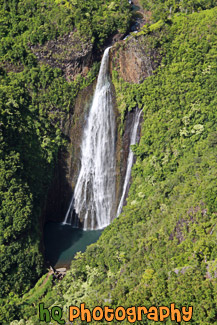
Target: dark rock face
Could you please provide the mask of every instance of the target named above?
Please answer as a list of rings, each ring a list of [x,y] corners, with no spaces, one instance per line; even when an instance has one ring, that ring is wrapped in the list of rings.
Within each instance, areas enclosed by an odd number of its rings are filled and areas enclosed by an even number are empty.
[[[140,83],[153,74],[154,70],[158,67],[161,61],[161,56],[155,47],[146,45],[146,37],[142,35],[133,37],[132,34],[127,41],[120,41],[113,46],[110,52],[110,71],[118,71],[118,77],[129,83]],[[130,139],[132,130],[135,111],[136,107],[131,111],[126,111],[125,119],[123,129],[124,131],[122,136],[118,133],[117,133],[116,170],[117,177],[116,178],[116,190],[117,208],[121,196],[126,172],[128,155],[129,153]],[[117,120],[119,116],[118,108],[116,108]],[[140,134],[140,128],[139,126],[138,134]],[[114,93],[115,95],[115,88]]]
[[[69,34],[59,38],[56,40],[51,40],[47,42],[43,45],[32,46],[31,49],[41,63],[49,65],[54,68],[59,68],[63,71],[65,76],[68,81],[73,80],[77,74],[81,74],[82,76],[86,76],[93,62],[93,45],[91,42],[91,40],[82,38],[78,33],[74,31]]]
[[[43,218],[44,222],[48,221],[61,222],[63,221],[71,200],[80,168],[80,149],[82,138],[83,130],[86,124],[86,120],[93,96],[96,82],[80,92],[77,98],[73,113],[70,114],[64,126],[64,134],[68,137],[69,143],[66,149],[59,152],[52,182],[49,189],[46,202],[43,213]],[[116,118],[116,201],[115,205],[117,209],[121,195],[127,166],[127,162],[129,151],[130,139],[132,128],[133,117],[135,112],[133,111],[127,113],[124,126],[124,132],[121,137],[118,131],[118,113],[115,101],[115,89],[114,92],[113,102]]]
[[[127,167],[128,155],[129,155],[130,147],[131,135],[133,127],[134,116],[136,113],[135,109],[126,114],[125,118],[123,135],[117,134],[117,140],[116,161],[116,209],[117,209],[122,195],[123,187],[124,184]],[[137,136],[139,139],[140,137],[140,133],[141,129],[139,125]],[[127,194],[129,189],[130,185],[129,183],[127,190]],[[142,117],[140,118],[140,122],[141,124]],[[135,159],[134,157],[134,161],[135,163]]]
[[[112,48],[111,53],[112,57],[113,57],[111,69],[115,70],[119,72],[119,77],[123,78],[125,82],[134,83],[141,83],[148,77],[153,74],[153,71],[157,68],[161,61],[161,56],[155,48],[148,47],[145,43],[145,38],[140,36],[140,37],[134,36],[136,37],[131,37],[126,42],[122,41],[118,43]]]
[[[91,85],[81,91],[77,97],[74,108],[63,125],[63,131],[69,141],[68,148],[59,152],[58,159],[55,169],[53,181],[47,196],[46,205],[44,209],[43,216],[43,221],[63,221],[71,200],[80,168],[80,149],[83,131],[91,104],[93,97],[96,81]],[[134,83],[139,83],[152,74],[160,61],[160,58],[155,50],[144,47],[144,36],[139,39],[132,38],[127,42],[119,41],[110,51],[110,69],[118,71],[120,77],[129,82]],[[118,132],[119,126],[119,114],[115,94],[115,88],[113,88],[113,102],[116,119],[116,209],[118,206],[121,195],[127,166],[127,162],[129,151],[130,139],[135,111],[127,112],[125,119],[123,136]],[[77,70],[75,69],[70,77],[71,79],[76,74]],[[74,60],[83,60],[84,56],[80,58]],[[85,67],[85,62],[80,65]],[[56,44],[55,49],[60,45]]]
[[[71,112],[63,127],[64,133],[68,139],[69,143],[66,149],[59,152],[57,163],[55,168],[53,181],[48,192],[46,203],[43,213],[43,217],[44,221],[53,221],[62,222],[67,211],[73,192],[74,187],[76,182],[80,166],[80,148],[82,137],[84,127],[86,123],[86,117],[91,104],[95,86],[95,82],[89,86],[80,92],[78,96],[72,114]]]

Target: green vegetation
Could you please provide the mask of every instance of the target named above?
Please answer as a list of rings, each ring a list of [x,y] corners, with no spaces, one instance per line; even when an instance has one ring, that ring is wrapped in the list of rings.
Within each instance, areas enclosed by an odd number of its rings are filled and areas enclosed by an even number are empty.
[[[130,16],[124,15],[129,9],[127,2],[94,1],[69,1],[53,3],[48,11],[51,1],[43,2],[30,1],[22,9],[21,2],[1,2],[7,15],[1,10],[3,40],[1,44],[1,57],[5,66],[8,62],[23,66],[19,73],[1,71],[1,102],[0,199],[1,203],[0,216],[0,269],[1,297],[0,322],[5,325],[16,319],[22,319],[11,324],[41,325],[37,313],[39,302],[44,302],[46,308],[56,305],[63,307],[64,319],[68,318],[68,306],[85,302],[89,308],[108,305],[114,308],[118,306],[168,306],[174,301],[177,308],[183,306],[194,306],[192,324],[215,324],[217,317],[217,250],[216,246],[217,226],[217,194],[216,175],[217,115],[216,111],[217,65],[217,36],[216,32],[217,8],[186,15],[185,11],[197,11],[215,6],[215,1],[175,1],[143,2],[147,9],[151,9],[156,20],[162,19],[151,27],[147,26],[134,37],[143,46],[159,53],[162,61],[156,71],[141,84],[129,84],[120,79],[118,71],[112,72],[122,124],[127,111],[137,106],[143,110],[142,137],[139,144],[132,147],[138,159],[133,169],[133,178],[126,207],[120,217],[107,227],[96,244],[90,245],[85,253],[78,253],[64,279],[52,287],[51,279],[44,275],[32,290],[27,292],[43,272],[43,260],[40,250],[40,212],[52,174],[58,150],[66,143],[60,127],[73,107],[75,97],[80,89],[91,83],[97,72],[93,70],[86,79],[79,77],[71,83],[66,82],[60,70],[38,64],[29,44],[41,43],[67,33],[75,27],[99,47],[112,32],[126,30]],[[171,5],[171,12],[180,12],[165,23],[164,6],[167,15]],[[40,25],[44,33],[38,32]],[[22,19],[21,10],[25,11]]]
[[[162,57],[161,64],[154,74],[139,85],[127,84],[114,73],[113,78],[118,96],[128,104],[120,107],[123,117],[127,109],[131,109],[137,105],[143,109],[142,137],[139,144],[132,147],[138,159],[133,169],[133,180],[126,206],[120,217],[107,227],[97,243],[89,246],[85,253],[78,253],[66,277],[41,299],[34,303],[44,302],[46,307],[58,305],[63,307],[67,320],[67,305],[78,305],[84,301],[88,307],[109,305],[114,308],[121,305],[125,307],[143,305],[169,306],[172,301],[178,306],[193,306],[194,310],[192,324],[215,324],[217,315],[217,288],[216,273],[217,269],[216,226],[217,220],[216,151],[217,139],[216,120],[217,54],[216,49],[217,37],[216,32],[217,8],[188,16],[174,17],[172,23],[163,27],[156,33],[138,36],[144,44],[167,54]],[[18,309],[20,317],[27,319],[33,310],[30,304]],[[38,316],[34,314],[26,324],[39,324]]]
[[[29,290],[43,273],[44,269],[44,263],[42,253],[41,234],[42,220],[40,220],[41,212],[45,202],[48,188],[52,179],[53,171],[59,149],[68,143],[64,136],[64,126],[69,114],[73,114],[73,105],[79,90],[92,83],[98,73],[98,64],[94,63],[84,79],[78,74],[73,82],[67,82],[61,70],[40,63],[34,53],[34,46],[41,46],[50,40],[56,40],[72,32],[77,33],[81,42],[88,40],[96,48],[102,46],[108,37],[117,32],[125,32],[129,25],[131,17],[128,1],[118,1],[114,2],[98,0],[62,2],[50,0],[46,1],[38,0],[0,0],[0,18],[1,22],[0,33],[1,42],[0,47],[0,203],[0,260],[1,264],[0,277],[0,322],[9,322],[16,314],[17,307],[15,302],[19,301],[19,297]],[[31,299],[25,300],[25,304],[30,303]]]
[[[41,68],[26,69],[22,72],[3,74],[1,78],[0,96],[1,100],[1,139],[0,164],[1,168],[0,191],[1,203],[0,216],[1,268],[0,272],[1,286],[1,298],[11,292],[24,293],[41,274],[43,261],[39,248],[41,239],[39,217],[47,188],[51,180],[53,167],[59,147],[64,144],[60,124],[66,116],[73,104],[73,95],[76,95],[80,85],[76,82],[68,84],[61,75],[61,71],[42,66]]]
[[[199,12],[199,11],[212,8],[216,6],[216,0],[162,0],[158,0],[154,1],[150,0],[140,0],[140,2],[144,9],[148,11],[151,11],[152,15],[152,17],[155,21],[161,19],[166,19],[170,16],[177,12],[182,13],[188,14],[196,11]]]
[[[92,43],[97,47],[102,46],[107,38],[111,35],[118,32],[125,33],[129,26],[131,18],[129,5],[128,1],[122,1],[120,0],[112,2],[107,0],[65,1],[60,2],[52,0],[0,0],[0,15],[1,23],[0,36],[1,40],[0,49],[0,60],[12,62],[16,64],[23,64],[33,66],[36,64],[36,59],[31,50],[31,46],[38,44],[43,44],[49,40],[55,39],[76,29],[82,39],[82,37],[89,38]]]

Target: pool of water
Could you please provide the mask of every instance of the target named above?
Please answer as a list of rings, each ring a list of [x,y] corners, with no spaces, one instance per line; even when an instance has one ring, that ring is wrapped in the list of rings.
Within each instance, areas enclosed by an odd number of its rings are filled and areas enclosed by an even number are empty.
[[[101,234],[103,230],[84,231],[81,229],[75,229],[68,225],[64,225],[60,223],[49,222],[45,225],[44,232],[45,256],[47,262],[52,266],[56,268],[60,267],[64,267],[69,268],[71,261],[75,255],[79,251],[84,252],[87,246],[97,241]]]

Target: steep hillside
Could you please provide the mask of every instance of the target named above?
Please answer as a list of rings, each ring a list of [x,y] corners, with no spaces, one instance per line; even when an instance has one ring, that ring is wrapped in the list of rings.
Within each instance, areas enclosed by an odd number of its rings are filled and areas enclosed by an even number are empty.
[[[68,141],[65,131],[65,124],[73,114],[75,99],[79,91],[92,83],[98,72],[98,64],[92,62],[99,60],[106,41],[115,35],[125,33],[129,27],[131,19],[130,8],[128,1],[118,1],[114,2],[98,0],[64,2],[60,1],[16,0],[7,1],[1,0],[0,5],[1,24],[0,33],[1,40],[0,49],[0,139],[1,143],[0,150],[0,256],[1,267],[0,274],[0,289],[1,307],[1,323],[6,320],[7,325],[10,318],[15,316],[16,306],[7,307],[9,297],[22,295],[32,287],[45,270],[43,256],[43,247],[42,243],[43,227],[42,212],[46,199],[48,188],[52,181],[54,168],[60,148],[64,148]]]
[[[151,14],[152,20],[166,19],[171,16],[175,13],[183,13],[188,14],[193,12],[197,12],[203,10],[212,8],[216,6],[216,1],[214,0],[195,0],[191,1],[187,0],[158,0],[154,1],[150,0],[137,0],[141,5],[144,9],[145,13],[146,16],[150,16],[150,12]]]
[[[190,324],[216,324],[217,316],[217,283],[216,278],[217,268],[216,229],[217,215],[217,190],[216,181],[217,159],[216,154],[217,137],[216,122],[217,52],[216,48],[217,40],[216,28],[217,18],[217,8],[188,15],[178,14],[165,23],[161,21],[154,25],[146,26],[138,33],[124,42],[118,43],[112,51],[113,82],[116,90],[116,97],[122,122],[127,111],[138,107],[143,110],[143,122],[140,143],[132,148],[138,158],[133,169],[132,183],[126,207],[120,217],[105,229],[97,243],[89,246],[85,253],[78,253],[65,278],[46,294],[36,294],[34,304],[28,302],[24,299],[18,303],[15,297],[17,319],[25,319],[19,323],[15,321],[11,324],[40,324],[35,308],[38,302],[44,302],[46,307],[57,305],[63,307],[65,320],[68,320],[68,306],[85,302],[91,309],[95,306],[125,307],[134,306],[169,306],[173,302],[177,307],[186,306],[193,306],[193,317]],[[140,77],[135,85],[132,80],[126,79],[123,64],[128,64],[126,53],[129,48],[138,47],[143,51],[143,58],[151,64],[151,74],[146,71],[143,81]],[[144,317],[143,324],[155,323]],[[12,319],[13,315],[9,313],[8,319]],[[173,324],[168,318],[167,324]],[[81,324],[79,319],[74,323]],[[122,324],[128,324],[126,319]]]

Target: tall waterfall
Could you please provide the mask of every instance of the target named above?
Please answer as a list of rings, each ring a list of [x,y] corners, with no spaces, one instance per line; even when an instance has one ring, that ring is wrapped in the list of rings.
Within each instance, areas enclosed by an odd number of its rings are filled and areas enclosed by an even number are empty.
[[[115,192],[115,172],[116,168],[115,163],[115,117],[112,102],[112,93],[109,72],[109,48],[107,48],[104,53],[102,60],[96,87],[91,108],[90,109],[88,120],[84,130],[81,148],[81,166],[73,197],[65,217],[64,223],[69,223],[75,226],[79,218],[82,223],[84,229],[100,229],[105,227],[110,224],[112,216],[114,218]]]
[[[127,168],[123,187],[122,194],[117,211],[116,216],[117,217],[119,216],[122,210],[129,182],[130,181],[131,171],[133,163],[134,155],[130,147],[127,163]],[[132,145],[136,144],[138,130],[141,113],[143,111],[139,111],[139,109],[138,108],[134,117],[133,126],[133,127],[130,139],[130,145]]]

